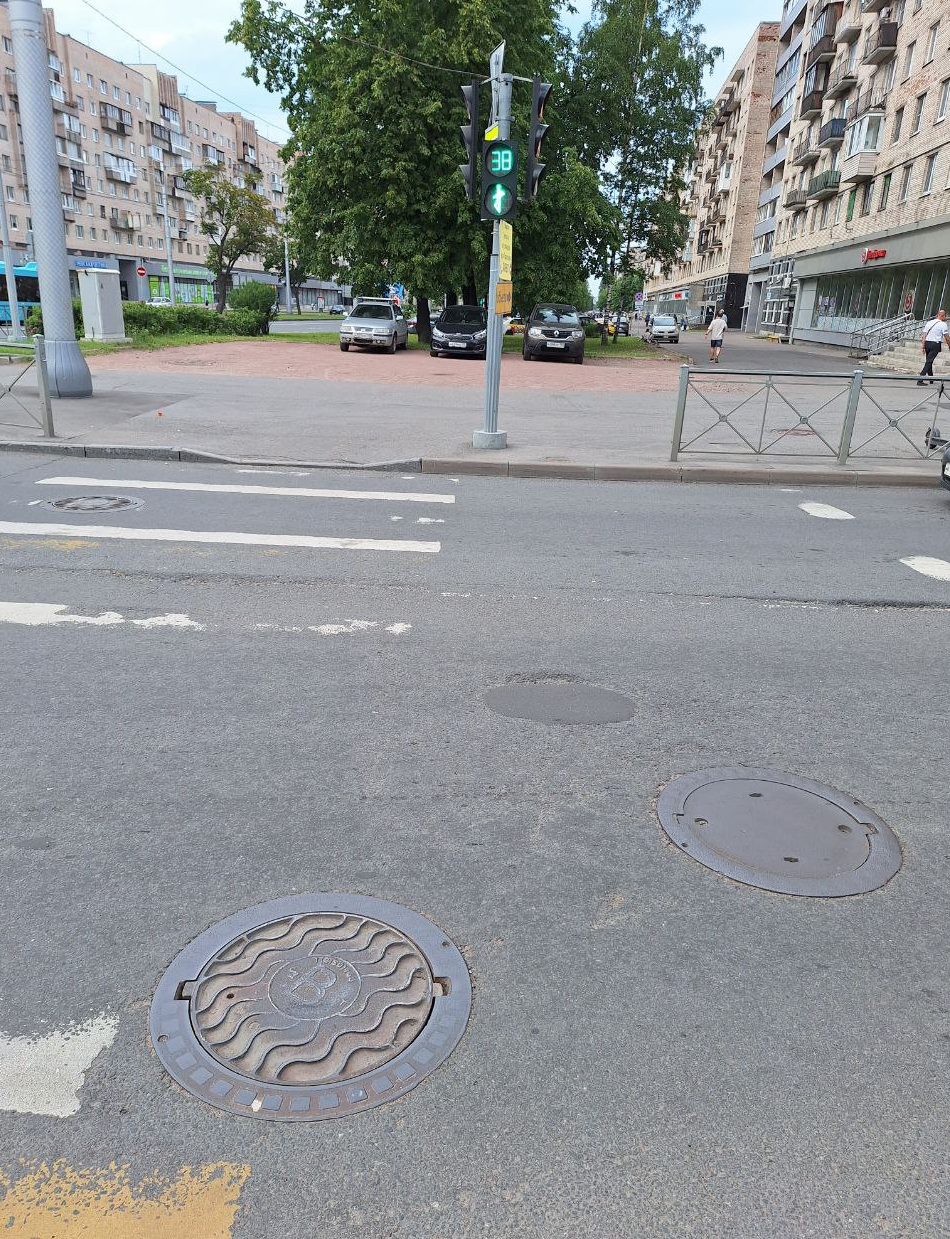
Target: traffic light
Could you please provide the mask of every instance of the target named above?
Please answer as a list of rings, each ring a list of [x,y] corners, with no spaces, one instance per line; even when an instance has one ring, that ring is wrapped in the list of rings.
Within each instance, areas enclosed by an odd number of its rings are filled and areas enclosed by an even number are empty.
[[[467,162],[458,166],[465,185],[466,197],[473,202],[477,199],[478,177],[479,123],[479,98],[480,80],[475,78],[471,85],[461,85],[461,90],[466,106],[469,123],[459,128],[468,154]]]
[[[483,147],[483,163],[481,220],[510,220],[516,215],[518,175],[517,144],[512,140],[505,139],[486,142]]]
[[[552,84],[543,82],[538,76],[533,79],[532,108],[527,157],[525,197],[528,203],[536,198],[539,184],[546,170],[546,165],[539,162],[542,145],[550,126],[543,123],[544,108],[552,90]]]

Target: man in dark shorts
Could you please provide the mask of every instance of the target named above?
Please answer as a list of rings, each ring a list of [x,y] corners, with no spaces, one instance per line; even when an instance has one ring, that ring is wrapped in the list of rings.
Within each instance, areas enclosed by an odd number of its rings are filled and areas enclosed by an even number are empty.
[[[724,313],[721,309],[717,309],[716,313],[706,330],[705,334],[710,340],[710,362],[718,364],[724,333],[727,328],[727,321]]]

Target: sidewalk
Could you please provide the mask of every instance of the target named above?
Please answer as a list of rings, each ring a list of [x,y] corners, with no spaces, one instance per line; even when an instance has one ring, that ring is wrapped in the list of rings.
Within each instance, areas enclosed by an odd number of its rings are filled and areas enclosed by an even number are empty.
[[[287,463],[349,467],[395,466],[432,472],[629,480],[635,479],[848,482],[935,485],[937,466],[934,460],[879,460],[841,468],[826,457],[811,456],[767,457],[732,454],[720,444],[712,455],[692,455],[671,466],[669,459],[679,370],[678,357],[630,361],[591,359],[582,367],[543,362],[528,364],[517,354],[504,356],[499,427],[508,432],[508,450],[480,453],[471,447],[471,433],[482,424],[482,366],[468,359],[435,360],[420,352],[388,356],[343,354],[336,348],[285,341],[255,344],[213,344],[156,353],[123,352],[90,359],[96,395],[84,401],[54,401],[57,444],[43,444],[26,424],[0,429],[0,447],[55,449],[78,455],[146,456],[169,459],[219,458],[244,463]],[[781,345],[782,369],[793,368],[796,351]]]

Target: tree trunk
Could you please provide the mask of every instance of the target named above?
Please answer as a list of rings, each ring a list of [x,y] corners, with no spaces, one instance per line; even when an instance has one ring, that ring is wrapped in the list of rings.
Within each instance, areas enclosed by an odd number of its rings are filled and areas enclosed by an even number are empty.
[[[464,304],[473,306],[478,304],[478,297],[477,288],[474,279],[470,279],[465,285],[462,290],[462,298]]]
[[[448,306],[458,304],[458,298],[455,289],[447,289],[445,295],[445,305]]]
[[[296,305],[298,317],[302,315],[302,311],[300,299],[300,295],[301,285],[292,286],[292,292]]]
[[[431,323],[429,301],[427,297],[417,296],[417,337],[420,343],[431,344]]]
[[[216,309],[218,313],[223,313],[226,307],[229,276],[223,272],[217,277],[215,282],[216,288]]]

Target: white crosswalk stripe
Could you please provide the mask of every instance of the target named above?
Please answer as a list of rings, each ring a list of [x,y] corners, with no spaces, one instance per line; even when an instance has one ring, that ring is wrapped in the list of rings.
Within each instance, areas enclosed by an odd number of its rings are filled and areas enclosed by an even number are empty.
[[[0,521],[0,534],[17,534],[35,537],[84,537],[97,540],[121,540],[278,547],[418,553],[437,553],[442,549],[439,541],[427,541],[303,535],[263,534],[248,532],[222,531],[218,532],[168,528],[135,528],[63,523],[44,523]]]
[[[160,480],[114,479],[63,476],[37,479],[37,484],[55,486],[93,486],[118,490],[139,489],[224,494],[303,498],[318,498],[435,504],[455,504],[455,495],[443,493],[420,493],[389,491],[351,490],[284,486],[164,481]]]

